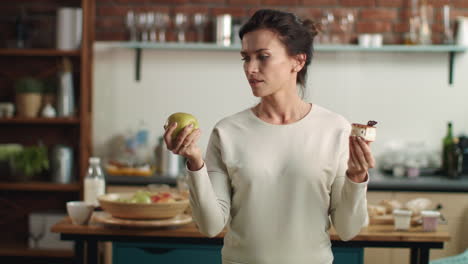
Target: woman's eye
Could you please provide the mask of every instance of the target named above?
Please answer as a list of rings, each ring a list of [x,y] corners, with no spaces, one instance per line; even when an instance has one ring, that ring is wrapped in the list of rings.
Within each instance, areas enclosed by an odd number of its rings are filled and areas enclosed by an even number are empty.
[[[242,57],[242,59],[240,60],[244,61],[248,61],[250,59],[247,57]]]
[[[265,60],[269,58],[269,56],[264,55],[260,55],[259,58],[261,60]]]

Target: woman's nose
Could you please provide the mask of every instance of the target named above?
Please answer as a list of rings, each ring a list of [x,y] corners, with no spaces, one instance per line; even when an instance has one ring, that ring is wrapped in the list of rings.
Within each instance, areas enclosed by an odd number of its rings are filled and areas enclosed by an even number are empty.
[[[254,73],[258,72],[258,64],[252,61],[251,62],[247,62],[245,65],[245,69],[246,73]]]

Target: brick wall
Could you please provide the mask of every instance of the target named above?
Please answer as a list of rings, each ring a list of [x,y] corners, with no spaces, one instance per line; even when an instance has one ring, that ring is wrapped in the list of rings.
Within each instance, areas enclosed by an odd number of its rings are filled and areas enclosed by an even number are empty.
[[[96,40],[125,40],[129,37],[125,29],[124,18],[127,11],[132,10],[137,12],[144,11],[163,11],[172,14],[179,12],[190,14],[197,12],[204,12],[212,16],[226,12],[236,17],[245,18],[259,8],[271,8],[294,12],[302,17],[306,17],[317,21],[321,16],[324,10],[331,10],[337,18],[345,12],[352,12],[355,16],[356,22],[353,28],[352,41],[355,42],[357,34],[364,33],[384,33],[385,43],[402,43],[403,34],[409,30],[408,18],[410,13],[410,0],[97,0]],[[451,11],[452,25],[455,17],[461,15],[468,16],[468,0],[427,0],[431,6],[430,11],[434,43],[441,43],[443,27],[442,22],[442,5],[451,4]]]
[[[138,12],[147,11],[161,11],[171,13],[182,12],[188,14],[203,12],[212,16],[224,13],[228,13],[237,18],[244,18],[250,15],[259,8],[271,8],[294,12],[301,16],[316,20],[320,18],[324,10],[328,10],[332,12],[338,17],[346,12],[352,12],[356,18],[356,22],[353,28],[353,40],[360,33],[384,33],[385,43],[401,43],[403,34],[408,31],[408,19],[410,12],[410,0],[96,0],[96,41],[111,40],[125,40],[129,38],[124,22],[126,13],[130,10]],[[25,6],[36,38],[37,46],[47,46],[54,43],[55,21],[55,11],[58,6],[79,5],[80,1],[76,0],[10,0],[0,2],[0,44],[3,48],[8,40],[14,38],[14,20],[19,11],[19,5]],[[426,0],[432,7],[430,11],[434,43],[440,43],[442,38],[442,30],[441,7],[446,4],[451,4],[451,17],[453,21],[456,16],[468,16],[468,0]],[[174,34],[169,34],[168,39],[174,41]],[[189,33],[188,40],[193,39],[194,33]],[[208,31],[207,40],[212,35]]]

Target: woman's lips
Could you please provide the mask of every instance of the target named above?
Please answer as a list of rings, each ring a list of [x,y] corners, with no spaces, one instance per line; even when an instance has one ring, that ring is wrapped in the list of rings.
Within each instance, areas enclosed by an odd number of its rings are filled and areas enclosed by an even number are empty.
[[[250,79],[249,82],[251,86],[257,86],[264,82],[265,81],[260,80]]]

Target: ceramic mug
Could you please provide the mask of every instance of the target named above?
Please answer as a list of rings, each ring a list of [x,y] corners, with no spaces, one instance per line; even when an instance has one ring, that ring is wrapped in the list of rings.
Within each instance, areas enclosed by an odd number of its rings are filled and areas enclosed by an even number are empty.
[[[69,215],[71,219],[73,224],[80,225],[87,225],[89,221],[94,210],[94,206],[83,201],[71,201],[66,203],[67,209],[68,215]]]
[[[457,17],[457,24],[456,43],[457,45],[468,46],[468,17]]]

